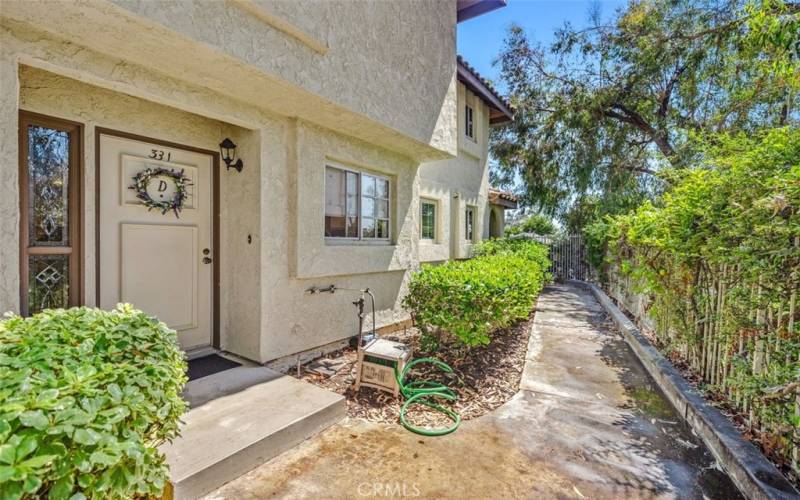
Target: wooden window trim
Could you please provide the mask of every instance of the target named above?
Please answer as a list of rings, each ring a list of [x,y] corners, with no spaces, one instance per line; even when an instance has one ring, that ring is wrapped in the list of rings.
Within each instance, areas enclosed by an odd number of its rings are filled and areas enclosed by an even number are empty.
[[[83,124],[36,113],[20,110],[19,115],[18,135],[19,139],[19,194],[20,228],[19,237],[20,259],[20,313],[24,316],[28,315],[29,309],[28,297],[29,287],[29,255],[69,255],[69,306],[77,306],[84,303],[83,270],[83,180]],[[31,124],[64,131],[70,134],[70,158],[68,196],[68,210],[69,246],[49,247],[29,247],[29,234],[28,230],[29,214],[29,191],[27,166],[28,154],[28,136],[27,129]]]

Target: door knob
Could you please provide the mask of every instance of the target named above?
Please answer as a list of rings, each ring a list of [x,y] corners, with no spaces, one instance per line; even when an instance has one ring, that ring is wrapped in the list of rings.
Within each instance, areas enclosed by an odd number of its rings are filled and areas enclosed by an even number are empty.
[[[204,264],[208,264],[212,263],[212,259],[211,258],[206,256],[207,257],[203,257],[202,261]]]

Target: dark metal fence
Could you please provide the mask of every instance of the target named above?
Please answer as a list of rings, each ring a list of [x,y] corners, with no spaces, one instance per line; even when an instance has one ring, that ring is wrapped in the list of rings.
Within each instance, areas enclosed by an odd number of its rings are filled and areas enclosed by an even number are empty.
[[[550,248],[550,259],[552,263],[550,272],[554,281],[562,281],[570,279],[587,281],[591,279],[591,269],[586,259],[586,249],[582,235],[560,235],[550,238],[536,238],[544,243],[548,244]]]
[[[592,268],[588,263],[586,256],[586,247],[582,235],[576,234],[570,235],[544,236],[529,234],[523,234],[515,237],[532,239],[548,246],[550,250],[549,255],[551,262],[550,272],[554,281],[561,282],[569,279],[589,281],[593,278]]]

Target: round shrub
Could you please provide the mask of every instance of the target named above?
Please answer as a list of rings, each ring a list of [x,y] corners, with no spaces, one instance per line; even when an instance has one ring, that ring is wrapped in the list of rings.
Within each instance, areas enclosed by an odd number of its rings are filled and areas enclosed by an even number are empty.
[[[127,305],[120,305],[112,311],[88,308],[48,310],[28,318],[12,316],[0,321],[0,498],[45,497],[57,499],[106,498],[128,498],[137,496],[160,495],[168,478],[168,468],[157,446],[178,436],[178,421],[186,407],[180,394],[186,381],[186,364],[173,330]]]

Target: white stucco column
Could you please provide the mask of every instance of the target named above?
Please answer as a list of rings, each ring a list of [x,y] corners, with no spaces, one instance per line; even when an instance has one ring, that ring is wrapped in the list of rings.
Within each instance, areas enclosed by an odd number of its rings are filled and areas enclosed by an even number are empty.
[[[19,312],[19,233],[18,126],[18,107],[19,95],[18,64],[15,56],[0,50],[0,313],[8,311]]]

